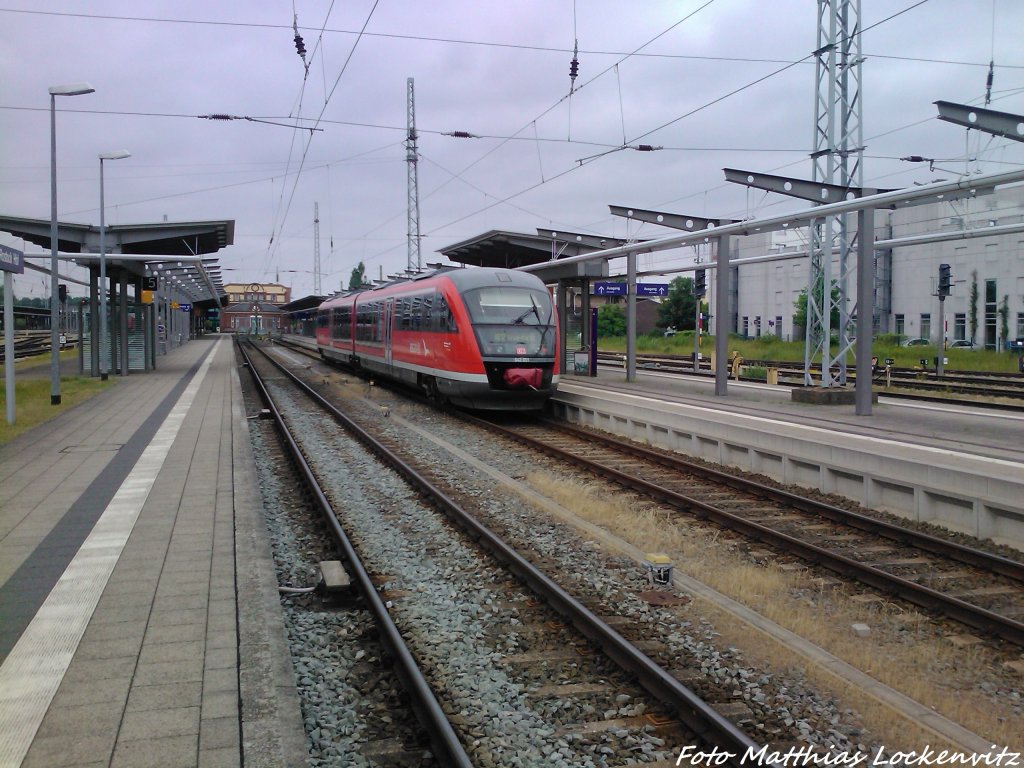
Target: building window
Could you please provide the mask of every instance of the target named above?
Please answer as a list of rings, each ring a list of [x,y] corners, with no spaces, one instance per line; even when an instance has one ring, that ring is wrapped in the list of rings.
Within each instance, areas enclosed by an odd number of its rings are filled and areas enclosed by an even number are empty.
[[[1024,339],[1024,312],[1017,312],[1016,335],[1016,339]]]
[[[754,321],[755,329],[755,336],[760,338],[761,334],[761,316],[756,316]]]
[[[929,339],[931,330],[930,327],[930,313],[922,313],[920,317],[920,337],[922,338]]]
[[[954,340],[966,340],[966,313],[958,313],[954,315]]]
[[[984,327],[984,344],[986,348],[992,349],[996,349],[997,343],[997,280],[988,278],[985,282]]]
[[[901,335],[901,336],[905,334],[905,316],[902,314],[895,314],[895,320],[894,331],[897,335]]]
[[[783,332],[782,327],[783,320],[782,316],[776,316],[775,321],[775,325],[774,330],[776,338],[782,339]]]
[[[749,338],[749,319],[747,316],[743,316],[742,321],[742,336],[744,339]]]

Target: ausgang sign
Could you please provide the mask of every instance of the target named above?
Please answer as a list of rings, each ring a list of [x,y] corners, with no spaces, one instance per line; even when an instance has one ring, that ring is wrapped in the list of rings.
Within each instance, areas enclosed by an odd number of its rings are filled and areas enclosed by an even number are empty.
[[[626,291],[627,287],[626,283],[616,282],[603,282],[599,281],[593,283],[593,293],[597,295],[626,295]]]
[[[6,246],[0,245],[0,271],[9,272],[21,275],[24,271],[24,256],[23,252]]]

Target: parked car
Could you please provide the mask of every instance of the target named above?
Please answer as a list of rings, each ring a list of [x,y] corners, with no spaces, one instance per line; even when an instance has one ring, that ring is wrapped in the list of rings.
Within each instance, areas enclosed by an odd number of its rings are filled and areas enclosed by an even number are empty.
[[[901,346],[905,347],[924,346],[931,344],[931,340],[924,338],[910,338],[901,342]]]
[[[948,349],[965,349],[974,350],[978,349],[975,343],[969,340],[955,340],[948,345]]]

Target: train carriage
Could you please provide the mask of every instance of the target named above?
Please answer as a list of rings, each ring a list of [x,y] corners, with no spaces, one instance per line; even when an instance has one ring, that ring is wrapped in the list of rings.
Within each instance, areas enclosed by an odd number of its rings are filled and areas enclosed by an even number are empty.
[[[480,268],[448,268],[382,287],[328,300],[318,308],[317,345],[322,355],[419,388],[436,397],[464,407],[479,409],[526,410],[540,409],[556,388],[559,380],[557,319],[551,296],[537,276],[511,270]]]

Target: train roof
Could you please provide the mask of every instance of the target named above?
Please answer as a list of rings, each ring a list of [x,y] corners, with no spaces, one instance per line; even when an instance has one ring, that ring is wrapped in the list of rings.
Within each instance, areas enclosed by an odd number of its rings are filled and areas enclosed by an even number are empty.
[[[459,292],[492,285],[510,285],[540,289],[544,288],[542,281],[534,274],[501,268],[477,267],[453,267],[447,266],[413,276],[399,279],[376,287],[355,291],[351,291],[329,299],[320,306],[328,307],[356,296],[364,296],[371,297],[375,294],[388,295],[399,289],[406,288],[413,291],[420,284],[431,285],[439,278],[444,277],[451,281]]]

